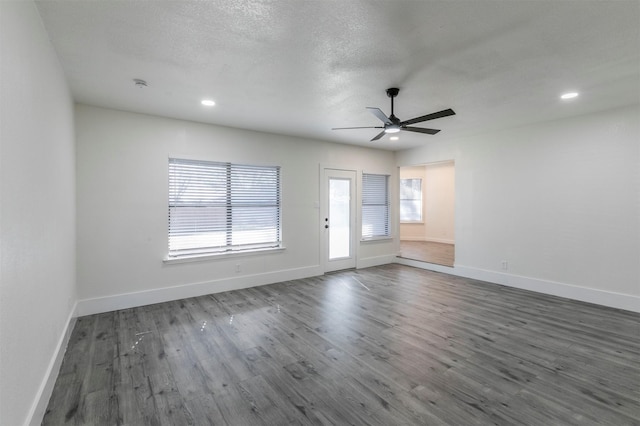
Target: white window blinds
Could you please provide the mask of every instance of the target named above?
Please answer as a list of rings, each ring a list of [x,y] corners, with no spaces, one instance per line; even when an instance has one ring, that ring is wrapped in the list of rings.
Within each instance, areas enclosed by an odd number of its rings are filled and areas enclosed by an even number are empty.
[[[169,257],[175,257],[278,247],[281,242],[280,195],[280,168],[244,165],[193,160],[176,159],[170,158],[169,163]]]
[[[368,174],[363,173],[362,178],[362,238],[367,239],[390,236],[390,205],[388,189],[388,185],[389,175]]]

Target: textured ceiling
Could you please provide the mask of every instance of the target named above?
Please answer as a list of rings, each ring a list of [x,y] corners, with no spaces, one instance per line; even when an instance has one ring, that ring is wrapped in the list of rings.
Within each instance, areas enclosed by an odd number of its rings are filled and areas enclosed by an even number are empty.
[[[214,1],[43,1],[35,2],[64,69],[76,102],[207,123],[397,150],[432,143],[444,143],[451,138],[627,105],[640,102],[640,1],[507,0],[441,1],[317,1],[291,0],[259,1],[218,0]],[[395,114],[403,120],[452,107],[458,115],[418,124],[443,130],[434,136],[401,132],[399,141],[368,141],[379,132],[375,129],[331,131],[332,127],[381,125],[364,107],[378,107],[390,115],[390,103],[384,91],[389,87],[401,88],[395,104]],[[559,101],[558,95],[568,90],[580,91],[580,97],[570,102]],[[199,105],[202,98],[213,98],[218,104],[211,109]],[[146,79],[148,87],[141,89],[134,87],[133,78]]]

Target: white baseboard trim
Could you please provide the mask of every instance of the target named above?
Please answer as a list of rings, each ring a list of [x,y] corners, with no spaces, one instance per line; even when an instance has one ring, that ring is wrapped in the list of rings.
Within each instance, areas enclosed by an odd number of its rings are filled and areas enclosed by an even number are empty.
[[[77,315],[76,316],[77,303],[75,303],[67,319],[65,327],[56,347],[48,366],[43,380],[39,388],[26,420],[25,425],[34,426],[41,424],[45,414],[64,357],[68,343],[76,321]]]
[[[77,308],[77,316],[83,316],[158,303],[211,294],[298,279],[321,275],[323,271],[319,265],[305,267],[236,277],[229,277],[203,282],[193,283],[138,292],[120,294],[102,297],[79,300]]]
[[[426,238],[422,237],[401,237],[400,240],[403,241],[420,242],[424,242]]]
[[[460,276],[478,279],[488,281],[507,286],[556,296],[599,305],[640,313],[640,297],[633,295],[613,292],[553,281],[505,273],[485,270],[477,268],[456,265],[455,269],[458,271]]]
[[[366,258],[358,259],[356,268],[359,269],[370,267],[383,265],[395,262],[396,255],[381,255],[383,256],[370,257]]]
[[[493,283],[502,285],[570,299],[640,313],[640,296],[612,292],[553,281],[487,270],[460,265],[456,265],[452,268],[428,263],[397,258],[396,263],[449,274]]]

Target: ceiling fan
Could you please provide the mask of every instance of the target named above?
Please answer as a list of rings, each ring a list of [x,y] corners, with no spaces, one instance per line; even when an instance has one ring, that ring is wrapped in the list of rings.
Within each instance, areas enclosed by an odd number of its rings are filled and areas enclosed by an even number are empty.
[[[399,93],[399,88],[390,88],[385,91],[391,99],[391,114],[388,118],[379,108],[367,107],[367,109],[384,123],[384,126],[358,127],[331,128],[334,130],[374,128],[383,130],[370,141],[375,141],[381,138],[388,133],[398,133],[400,130],[434,135],[441,130],[434,129],[408,126],[408,125],[453,115],[456,113],[451,109],[447,109],[408,120],[402,121],[394,115],[394,99]]]

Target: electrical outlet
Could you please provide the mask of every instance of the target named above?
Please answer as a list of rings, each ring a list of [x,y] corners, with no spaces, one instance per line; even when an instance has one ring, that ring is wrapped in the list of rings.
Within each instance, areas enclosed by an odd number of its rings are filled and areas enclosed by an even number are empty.
[[[508,264],[507,260],[502,260],[501,265],[502,269],[504,270],[508,270]]]
[[[236,273],[240,273],[241,271],[241,264],[239,263],[237,263],[235,267],[235,269]]]

